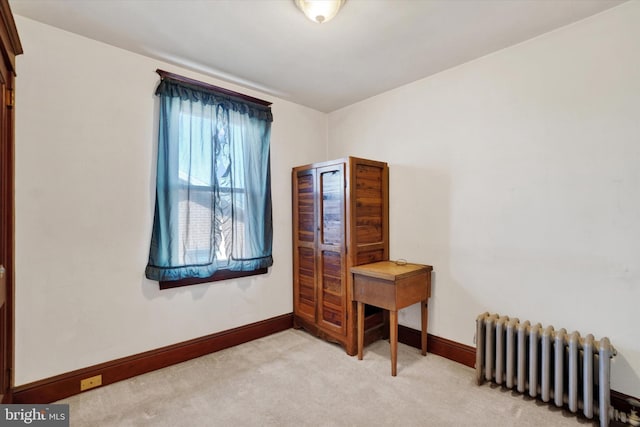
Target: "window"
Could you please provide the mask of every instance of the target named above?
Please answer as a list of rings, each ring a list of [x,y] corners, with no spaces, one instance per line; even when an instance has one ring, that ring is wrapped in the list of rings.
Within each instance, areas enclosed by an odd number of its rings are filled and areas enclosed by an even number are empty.
[[[162,79],[156,93],[160,98],[156,203],[149,259],[145,275],[150,279],[159,281],[162,288],[166,288],[261,273],[265,273],[272,264],[272,231],[269,144],[272,117],[268,103],[160,71]]]

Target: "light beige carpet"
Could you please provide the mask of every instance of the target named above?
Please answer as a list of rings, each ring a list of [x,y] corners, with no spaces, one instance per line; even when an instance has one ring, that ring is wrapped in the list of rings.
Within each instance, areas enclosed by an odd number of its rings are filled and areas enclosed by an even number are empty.
[[[389,341],[379,341],[365,348],[364,361],[348,356],[341,347],[318,339],[302,331],[292,329],[245,344],[75,396],[57,403],[70,403],[71,426],[168,426],[404,426],[573,426],[594,424],[566,412],[490,385],[476,386],[473,369],[432,354],[423,357],[417,349],[401,344],[398,349],[398,377],[390,377]]]

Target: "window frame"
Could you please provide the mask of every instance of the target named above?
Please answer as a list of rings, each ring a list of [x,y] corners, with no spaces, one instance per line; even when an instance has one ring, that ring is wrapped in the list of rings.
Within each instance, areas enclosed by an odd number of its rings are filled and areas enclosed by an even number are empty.
[[[203,278],[190,278],[173,281],[160,281],[159,284],[160,290],[168,289],[186,286],[207,283],[231,279],[260,275],[268,273],[268,268],[262,268],[257,270],[247,271],[218,270],[214,275]]]
[[[245,271],[219,270],[211,276],[200,278],[188,278],[171,281],[159,281],[159,286],[160,290],[170,289],[198,284],[209,283],[226,280],[265,274],[269,273],[267,267],[249,271]],[[210,90],[214,90],[223,94],[231,96],[262,105],[269,106],[273,103],[261,99],[255,98],[245,94],[240,93],[179,75],[159,69],[155,71],[162,78],[166,77],[175,80],[194,85]]]

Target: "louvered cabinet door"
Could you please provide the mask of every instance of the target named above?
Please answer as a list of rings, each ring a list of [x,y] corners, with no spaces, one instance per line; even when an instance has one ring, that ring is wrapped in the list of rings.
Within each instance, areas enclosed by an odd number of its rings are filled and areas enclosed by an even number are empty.
[[[351,169],[352,175],[352,189],[350,194],[353,205],[350,224],[352,228],[352,251],[353,265],[359,265],[381,261],[389,259],[388,254],[388,168],[386,164],[362,159],[354,159]]]
[[[342,335],[346,334],[346,314],[347,294],[346,290],[345,239],[345,167],[343,163],[317,168],[318,189],[320,205],[318,222],[319,226],[318,241],[317,247],[319,268],[317,293],[318,307],[318,323],[321,328]]]
[[[293,181],[293,200],[295,217],[293,222],[294,268],[294,310],[295,314],[304,318],[311,322],[315,322],[316,310],[316,279],[317,275],[316,254],[317,218],[316,191],[316,173],[315,168],[301,171],[294,172]]]

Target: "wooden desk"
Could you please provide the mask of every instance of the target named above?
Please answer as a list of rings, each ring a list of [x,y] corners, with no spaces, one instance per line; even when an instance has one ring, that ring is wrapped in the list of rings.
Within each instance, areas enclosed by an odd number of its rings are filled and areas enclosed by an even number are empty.
[[[408,263],[403,265],[399,265],[392,261],[383,261],[374,263],[356,266],[351,268],[353,279],[352,299],[357,302],[357,309],[358,359],[362,361],[363,353],[364,329],[364,305],[368,304],[389,310],[390,316],[391,374],[396,377],[397,369],[397,311],[413,304],[421,302],[421,322],[422,354],[427,355],[427,328],[428,314],[427,301],[431,293],[431,276],[432,266]]]

